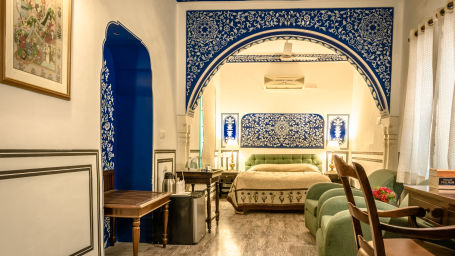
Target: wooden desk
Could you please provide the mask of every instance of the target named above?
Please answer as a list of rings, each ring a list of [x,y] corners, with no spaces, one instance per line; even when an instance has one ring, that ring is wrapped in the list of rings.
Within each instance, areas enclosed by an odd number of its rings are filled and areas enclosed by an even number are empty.
[[[165,248],[167,243],[167,234],[168,212],[171,193],[144,191],[133,191],[111,190],[104,193],[104,216],[112,217],[111,219],[111,223],[115,223],[115,218],[132,218],[133,220],[132,234],[133,238],[133,255],[138,256],[138,248],[140,236],[140,218],[145,215],[155,210],[164,206],[164,221],[163,244],[163,248]],[[114,246],[115,241],[115,226],[111,224],[112,230],[110,240]]]
[[[211,233],[211,223],[214,218],[216,218],[217,226],[219,221],[219,180],[223,170],[213,170],[209,172],[197,171],[183,171],[184,178],[186,184],[192,184],[192,190],[194,193],[194,184],[205,184],[207,187],[207,221],[208,233]],[[210,201],[211,185],[213,183],[215,183],[216,192],[215,193],[215,217],[212,218],[211,213],[211,199]],[[178,171],[180,172],[176,172],[178,177],[182,178],[182,171]]]
[[[429,222],[435,225],[455,225],[455,191],[445,192],[447,191],[441,192],[437,190],[432,189],[428,186],[412,185],[405,185],[404,188],[409,194],[409,206],[420,206],[424,208],[427,212],[425,219]]]

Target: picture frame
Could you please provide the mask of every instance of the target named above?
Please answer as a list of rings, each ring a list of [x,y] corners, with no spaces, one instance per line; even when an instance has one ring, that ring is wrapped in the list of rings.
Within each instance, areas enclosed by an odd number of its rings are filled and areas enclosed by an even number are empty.
[[[339,147],[341,150],[345,150],[349,149],[349,114],[327,114],[327,135],[326,146],[328,142],[333,140],[338,141]]]
[[[333,153],[334,154],[340,157],[347,163],[349,163],[349,152],[347,151],[326,151],[326,172],[327,174],[330,170],[329,164],[330,164],[332,157]],[[336,169],[335,167],[334,170]]]
[[[37,2],[33,6],[25,1],[17,0],[0,0],[1,7],[0,12],[1,16],[0,21],[0,82],[6,84],[67,100],[70,100],[71,56],[71,14],[72,0],[61,0]]]
[[[163,181],[164,177],[164,173],[170,171],[175,175],[176,171],[175,167],[176,155],[176,150],[155,150],[154,155],[154,167],[152,177],[153,177],[153,181],[152,185],[153,191],[157,192],[161,192],[162,187],[161,185]]]
[[[225,149],[228,145],[228,140],[235,140],[234,145],[239,145],[239,128],[240,124],[239,119],[239,114],[237,113],[221,113],[221,147]]]

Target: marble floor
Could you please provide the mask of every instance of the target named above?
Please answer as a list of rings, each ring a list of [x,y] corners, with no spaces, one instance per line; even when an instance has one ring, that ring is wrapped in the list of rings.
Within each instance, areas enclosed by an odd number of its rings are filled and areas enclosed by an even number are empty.
[[[141,243],[139,247],[139,255],[145,256],[152,255],[189,255],[193,256],[206,255],[228,256],[245,255],[260,255],[275,256],[287,255],[316,256],[317,251],[315,238],[310,234],[304,223],[304,216],[302,212],[250,212],[243,215],[235,214],[234,210],[230,204],[224,200],[220,200],[220,220],[218,228],[213,221],[212,234],[207,234],[197,245],[169,245],[165,249],[160,245]],[[114,247],[106,249],[105,254],[108,256],[121,256],[132,255],[132,243],[117,243]]]

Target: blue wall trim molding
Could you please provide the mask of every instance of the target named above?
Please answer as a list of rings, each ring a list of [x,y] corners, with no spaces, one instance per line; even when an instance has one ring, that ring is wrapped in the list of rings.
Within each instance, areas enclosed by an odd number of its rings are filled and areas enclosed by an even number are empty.
[[[348,61],[354,65],[367,82],[377,106],[380,111],[388,113],[390,102],[391,78],[392,62],[393,8],[385,7],[375,8],[280,9],[258,10],[195,10],[187,11],[186,30],[186,97],[187,111],[191,112],[196,108],[198,99],[207,83],[221,65],[228,61],[229,57],[250,46],[270,40],[285,39],[307,40],[312,42],[321,44],[347,57]]]
[[[335,54],[294,54],[292,58],[282,58],[282,55],[275,54],[277,55],[236,55],[229,57],[227,63],[264,63],[287,62],[332,62],[347,61],[347,57],[343,55]]]
[[[241,147],[246,148],[320,148],[324,148],[324,119],[320,114],[302,113],[251,113],[243,116],[241,122]]]

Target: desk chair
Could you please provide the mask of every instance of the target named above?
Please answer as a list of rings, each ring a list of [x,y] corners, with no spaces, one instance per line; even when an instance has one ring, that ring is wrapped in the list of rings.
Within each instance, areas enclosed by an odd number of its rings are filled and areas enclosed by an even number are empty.
[[[425,210],[417,206],[413,206],[378,212],[369,182],[364,169],[360,164],[356,163],[352,166],[347,165],[345,161],[335,155],[334,160],[336,167],[344,188],[353,225],[356,245],[360,256],[386,256],[396,255],[403,256],[410,255],[414,256],[421,255],[436,255],[440,256],[451,255],[455,255],[455,251],[450,249],[417,239],[422,239],[441,240],[451,238],[455,238],[455,226],[438,227],[430,228],[417,228],[416,217],[421,217],[425,216]],[[349,177],[357,179],[364,194],[365,201],[367,212],[357,207],[349,182]],[[404,227],[383,223],[379,221],[379,217],[388,217],[392,218],[403,217],[408,217],[410,227]],[[361,222],[368,224],[370,228],[371,232],[372,241],[366,241],[362,233]],[[384,239],[382,235],[382,230],[399,234],[416,239],[403,238]]]

